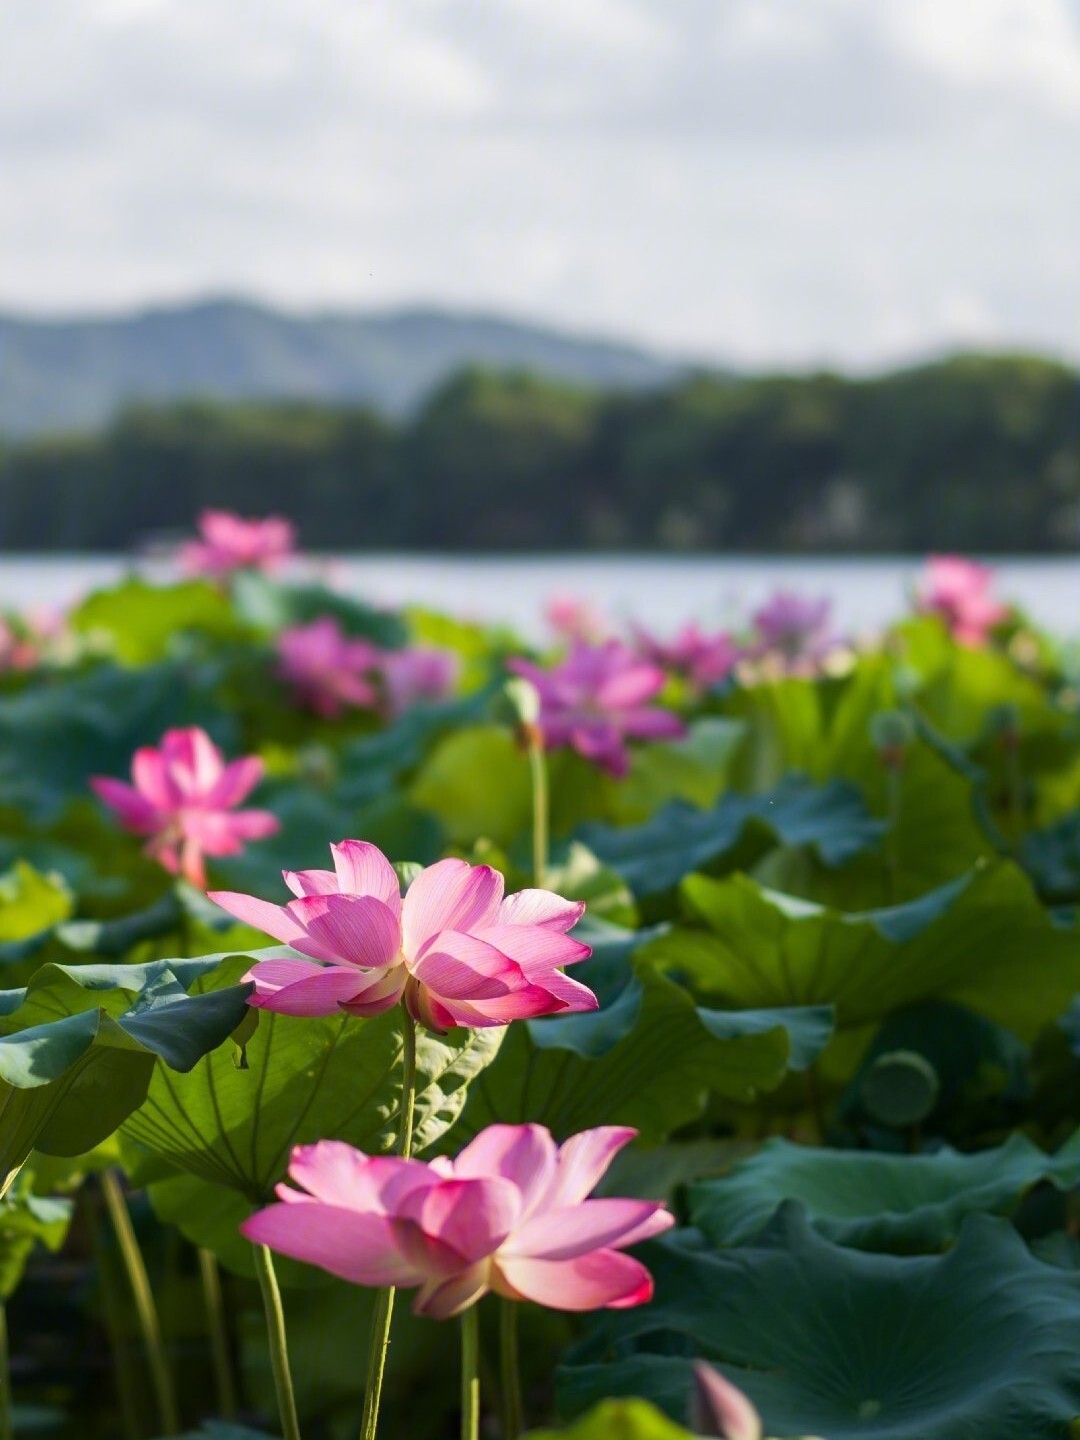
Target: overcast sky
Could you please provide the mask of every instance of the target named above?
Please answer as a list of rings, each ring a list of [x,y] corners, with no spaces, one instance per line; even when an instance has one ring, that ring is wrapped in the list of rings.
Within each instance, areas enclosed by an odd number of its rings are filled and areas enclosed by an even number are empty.
[[[42,311],[95,310],[233,291],[300,308],[426,301],[499,310],[740,365],[829,363],[871,367],[956,345],[1031,346],[1080,357],[1080,0],[7,0],[0,10],[0,307]]]

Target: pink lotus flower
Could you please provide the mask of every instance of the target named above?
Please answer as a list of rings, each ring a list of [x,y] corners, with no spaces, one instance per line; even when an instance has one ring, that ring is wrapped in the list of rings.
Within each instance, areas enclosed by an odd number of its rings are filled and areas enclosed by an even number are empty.
[[[167,731],[159,748],[144,747],[135,752],[131,769],[134,786],[110,777],[93,776],[89,783],[100,798],[115,811],[126,829],[150,838],[145,850],[171,873],[180,874],[200,888],[206,885],[203,857],[239,854],[247,841],[273,835],[281,828],[278,819],[265,809],[235,810],[263,776],[263,762],[257,757],[246,757],[228,764],[204,730],[194,727]]]
[[[286,1014],[318,1017],[343,1011],[362,1016],[376,1015],[403,999],[413,1017],[432,1029],[493,1026],[550,1013],[597,1009],[596,996],[560,969],[588,957],[590,948],[566,934],[581,917],[585,905],[536,888],[504,898],[504,877],[491,868],[448,858],[420,872],[402,900],[398,877],[388,860],[373,844],[348,839],[331,847],[335,871],[284,872],[285,882],[296,898],[282,907],[238,893],[211,893],[210,898],[227,912],[311,958],[261,961],[244,977],[256,984],[250,1005]]]
[[[454,1161],[441,1157],[429,1162],[368,1156],[341,1142],[325,1141],[293,1149],[288,1175],[301,1189],[278,1185],[279,1202],[251,1216],[240,1228],[247,1239],[361,1285],[419,1288],[413,1313],[444,1320],[462,1312],[490,1291],[564,1311],[634,1307],[652,1299],[652,1278],[641,1262],[618,1252],[672,1226],[673,1218],[661,1205],[648,1201],[586,1198],[607,1170],[614,1155],[637,1134],[632,1129],[605,1127],[584,1131],[557,1148],[548,1130],[538,1125],[493,1125],[476,1136]]]
[[[705,689],[727,678],[741,656],[741,649],[728,632],[720,632],[710,635],[704,633],[696,623],[689,622],[669,641],[660,640],[641,626],[634,626],[634,635],[642,655],[653,663],[683,676],[698,688]]]
[[[198,527],[203,539],[186,543],[180,550],[180,563],[191,574],[221,576],[243,569],[274,570],[294,554],[295,528],[285,518],[246,519],[227,511],[205,509],[199,516]]]
[[[0,616],[0,673],[29,671],[36,668],[43,658],[42,654],[33,636],[26,629],[21,630],[4,618]]]
[[[559,594],[551,597],[546,604],[544,612],[547,623],[556,636],[567,642],[599,643],[610,635],[611,626],[602,611],[592,601],[571,595]]]
[[[763,1430],[761,1419],[756,1409],[744,1393],[726,1379],[710,1365],[699,1361],[694,1364],[695,1385],[694,1426],[695,1434],[705,1437],[719,1437],[723,1440],[762,1440]]]
[[[997,600],[989,593],[993,578],[992,569],[960,556],[930,556],[917,590],[917,608],[924,613],[938,614],[943,618],[951,634],[961,644],[975,647],[985,644],[990,631],[1008,617],[1008,607]]]
[[[548,749],[570,747],[616,776],[624,776],[630,767],[626,739],[676,738],[684,733],[684,723],[672,712],[645,704],[656,696],[666,683],[663,670],[637,656],[620,641],[614,639],[595,647],[577,641],[566,660],[548,671],[522,659],[509,660],[507,668],[535,684],[541,700],[540,724]]]
[[[388,651],[383,655],[381,673],[391,715],[399,715],[419,701],[438,701],[452,693],[459,677],[461,666],[460,657],[455,653],[444,649],[416,647],[397,651]]]
[[[279,675],[292,689],[298,703],[326,718],[335,718],[345,707],[374,708],[379,704],[380,694],[373,678],[384,657],[381,649],[369,641],[346,636],[335,616],[323,616],[307,624],[287,628],[278,637]]]
[[[826,598],[810,600],[789,591],[778,590],[751,617],[760,638],[758,653],[775,655],[791,666],[819,660],[836,642],[830,624],[831,602]]]

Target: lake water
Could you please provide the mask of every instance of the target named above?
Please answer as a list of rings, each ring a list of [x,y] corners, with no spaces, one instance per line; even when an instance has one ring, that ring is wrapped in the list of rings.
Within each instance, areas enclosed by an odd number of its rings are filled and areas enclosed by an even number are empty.
[[[835,624],[850,635],[872,630],[901,615],[921,562],[917,557],[852,558],[589,556],[498,557],[482,556],[355,555],[317,558],[312,567],[342,590],[380,605],[419,604],[462,616],[506,623],[532,637],[543,635],[542,608],[555,593],[587,599],[616,620],[634,617],[663,634],[690,618],[719,626],[737,620],[778,587],[813,597],[827,595],[833,600]],[[152,577],[166,577],[169,567],[112,556],[32,557],[0,555],[0,607],[59,607],[135,568]],[[1080,558],[994,559],[999,594],[1023,607],[1040,625],[1062,635],[1080,635]]]

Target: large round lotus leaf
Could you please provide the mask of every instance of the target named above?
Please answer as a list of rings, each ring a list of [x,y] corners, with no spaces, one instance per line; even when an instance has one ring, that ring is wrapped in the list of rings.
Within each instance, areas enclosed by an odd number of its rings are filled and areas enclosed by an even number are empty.
[[[1033,877],[1041,895],[1051,903],[1071,903],[1080,898],[1080,810],[1050,826],[1027,835],[1023,848],[1023,859],[1026,867]]]
[[[151,585],[133,575],[112,588],[90,594],[66,617],[73,630],[106,641],[115,655],[125,665],[142,666],[164,658],[174,647],[178,636],[185,631],[200,632],[222,641],[246,638],[246,630],[221,590],[207,581],[195,579],[164,586]]]
[[[839,780],[820,787],[799,776],[790,776],[770,793],[759,795],[725,794],[714,807],[705,811],[679,799],[666,804],[642,824],[618,828],[600,823],[587,824],[578,832],[581,839],[605,862],[623,875],[637,896],[650,896],[671,889],[688,873],[704,869],[725,856],[727,869],[748,865],[773,845],[811,846],[826,865],[840,865],[865,849],[876,846],[885,827],[882,822],[871,818],[857,789]]]
[[[493,726],[478,726],[457,731],[441,740],[421,767],[408,794],[413,805],[438,817],[453,840],[466,846],[482,836],[507,845],[531,823],[531,795],[528,764],[508,728]]]
[[[965,1004],[1028,1040],[1065,1007],[1080,984],[1080,932],[1055,922],[1036,899],[1029,881],[1016,865],[1001,862],[979,867],[918,900],[882,910],[850,914],[767,890],[743,875],[716,881],[696,874],[682,883],[689,921],[650,943],[645,956],[667,969],[686,975],[698,991],[739,1007],[834,1004],[840,1026],[864,1024],[922,1000],[939,997]]]
[[[872,742],[870,728],[875,713],[898,706],[895,658],[884,655],[862,657],[849,675],[838,681],[792,679],[740,689],[729,702],[730,708],[749,721],[748,742],[743,748],[734,783],[760,793],[794,769],[822,783],[840,779],[856,784],[872,815],[883,817],[889,814],[889,777]],[[855,909],[909,899],[942,884],[994,851],[976,816],[972,776],[951,763],[921,736],[908,750],[902,775],[899,819],[884,846],[856,857],[839,871],[807,866],[803,857],[791,855],[791,867],[815,898]],[[772,880],[779,888],[804,889],[781,871]],[[890,854],[897,859],[896,873],[891,873]]]
[[[366,638],[385,648],[402,646],[408,638],[405,627],[396,615],[375,608],[318,583],[302,584],[283,584],[260,572],[248,571],[235,576],[232,585],[233,610],[245,622],[259,631],[276,632],[287,627],[308,623],[327,615],[334,616],[345,633]]]
[[[690,1433],[681,1426],[677,1425],[650,1403],[638,1400],[610,1400],[600,1404],[568,1429],[559,1431],[549,1430],[530,1432],[529,1440],[692,1440]]]
[[[596,1011],[511,1025],[497,1060],[473,1085],[457,1136],[474,1133],[492,1123],[541,1122],[562,1138],[594,1125],[624,1124],[636,1127],[645,1143],[656,1144],[674,1130],[700,1116],[710,1094],[745,1104],[778,1087],[791,1070],[805,1070],[824,1048],[833,1030],[829,1007],[720,1011],[699,1007],[685,989],[647,966],[631,969],[631,959],[642,935],[606,926],[580,932],[593,945],[594,957],[577,968],[578,977],[596,988],[602,1007]]]
[[[1066,1190],[1080,1182],[1080,1132],[1061,1151],[1050,1157],[1021,1135],[1013,1135],[1002,1147],[965,1155],[947,1147],[933,1154],[916,1156],[809,1148],[779,1138],[768,1141],[755,1155],[735,1166],[727,1177],[699,1182],[690,1191],[691,1222],[718,1245],[738,1245],[758,1233],[783,1201],[795,1200],[804,1205],[813,1228],[839,1243],[865,1249],[904,1252],[937,1250],[953,1239],[967,1216],[974,1213],[1011,1214],[1028,1188],[1045,1179]]]
[[[786,1205],[754,1245],[716,1254],[696,1231],[678,1232],[640,1250],[656,1281],[655,1301],[636,1310],[599,1316],[576,1354],[580,1362],[559,1372],[560,1409],[574,1415],[609,1395],[648,1397],[680,1423],[688,1422],[692,1357],[711,1359],[756,1403],[769,1435],[818,1434],[833,1440],[1059,1440],[1080,1410],[1080,1292],[1075,1275],[1036,1260],[1007,1221],[981,1216],[969,1218],[955,1247],[943,1256],[897,1258],[836,1246],[812,1230],[798,1205]]]
[[[265,1203],[284,1174],[291,1146],[324,1138],[340,1138],[372,1153],[389,1150],[394,1140],[401,1097],[402,1022],[398,1008],[367,1021],[346,1015],[304,1019],[264,1012],[246,1044],[246,1067],[239,1067],[230,1047],[213,1052],[185,1076],[155,1072],[144,1103],[125,1125],[125,1137],[170,1165],[236,1191],[252,1204]],[[502,1037],[500,1029],[451,1031],[443,1037],[422,1030],[418,1036],[415,1146],[420,1150],[434,1142],[460,1114],[468,1082],[494,1057]],[[191,989],[209,994],[238,980],[251,967],[253,955],[223,956],[214,971]],[[279,946],[254,955],[282,954]]]
[[[223,712],[212,696],[220,667],[165,662],[132,671],[108,663],[58,678],[5,699],[0,711],[0,791],[5,805],[20,811],[39,825],[56,821],[75,799],[88,796],[88,778],[94,774],[126,777],[134,750],[142,744],[156,744],[167,728],[199,724],[229,753],[235,753],[239,731],[235,719]]]
[[[203,991],[199,981],[215,968],[217,957],[136,965],[43,965],[25,989],[0,992],[0,1191],[33,1148],[64,1156],[81,1154],[107,1138],[142,1100],[155,1069],[190,1070],[205,1053],[221,1045],[247,1014],[247,990],[235,972]]]

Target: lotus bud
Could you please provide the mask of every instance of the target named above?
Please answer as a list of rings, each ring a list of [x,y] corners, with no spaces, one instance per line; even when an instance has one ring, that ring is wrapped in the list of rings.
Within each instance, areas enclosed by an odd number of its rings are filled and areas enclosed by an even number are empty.
[[[907,715],[897,710],[880,711],[873,716],[870,725],[870,736],[882,763],[887,769],[898,770],[903,766],[909,748],[915,737],[914,726]]]
[[[763,1431],[761,1418],[750,1400],[735,1386],[710,1365],[699,1361],[694,1364],[695,1390],[693,1410],[694,1433],[704,1437],[719,1437],[723,1440],[762,1440]]]
[[[1015,750],[1020,742],[1020,714],[1016,704],[1004,703],[991,707],[987,714],[986,721],[986,733],[998,740],[1004,750]]]
[[[524,677],[514,676],[505,682],[501,697],[504,708],[509,710],[518,739],[524,748],[529,748],[542,742],[539,724],[541,709],[541,698],[537,686]]]

